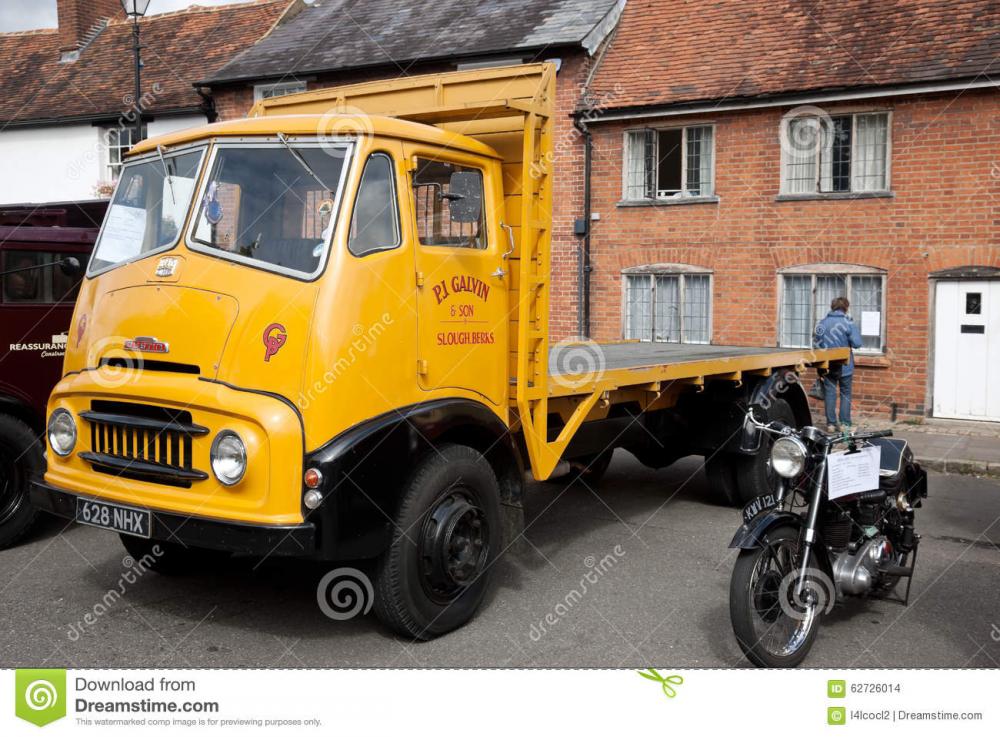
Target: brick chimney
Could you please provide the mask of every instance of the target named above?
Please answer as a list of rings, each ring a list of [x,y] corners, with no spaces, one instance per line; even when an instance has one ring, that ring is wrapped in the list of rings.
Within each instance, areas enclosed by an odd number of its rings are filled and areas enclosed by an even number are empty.
[[[75,59],[75,54],[96,37],[106,24],[107,20],[125,16],[119,0],[57,0],[58,18],[58,27],[60,39],[60,51],[65,59],[69,56]]]

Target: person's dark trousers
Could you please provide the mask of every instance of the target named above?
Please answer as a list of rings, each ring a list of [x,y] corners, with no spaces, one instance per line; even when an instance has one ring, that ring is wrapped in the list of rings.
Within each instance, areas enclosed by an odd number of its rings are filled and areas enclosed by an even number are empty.
[[[828,374],[824,378],[824,397],[826,419],[828,425],[837,425],[837,396],[839,387],[840,403],[839,424],[851,424],[851,416],[852,386],[853,374],[847,375],[832,376]]]

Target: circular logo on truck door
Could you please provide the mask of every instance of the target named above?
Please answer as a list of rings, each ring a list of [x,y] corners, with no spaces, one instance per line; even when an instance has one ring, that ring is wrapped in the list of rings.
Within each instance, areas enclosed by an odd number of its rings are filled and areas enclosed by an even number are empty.
[[[287,339],[287,334],[284,326],[278,323],[271,323],[265,330],[263,334],[263,342],[266,349],[264,361],[268,363],[272,356],[276,354],[285,343]]]

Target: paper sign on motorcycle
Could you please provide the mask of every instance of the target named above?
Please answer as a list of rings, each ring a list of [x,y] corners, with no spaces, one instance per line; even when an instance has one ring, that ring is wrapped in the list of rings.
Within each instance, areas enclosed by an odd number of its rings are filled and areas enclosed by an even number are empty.
[[[828,475],[828,498],[832,500],[853,494],[877,489],[879,485],[879,476],[881,448],[877,446],[868,446],[854,452],[847,451],[829,454],[827,461]]]

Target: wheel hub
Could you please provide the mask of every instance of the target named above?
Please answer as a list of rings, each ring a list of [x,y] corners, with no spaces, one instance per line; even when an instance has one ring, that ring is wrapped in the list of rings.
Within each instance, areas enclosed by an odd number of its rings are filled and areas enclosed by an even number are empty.
[[[441,499],[427,515],[420,540],[424,579],[431,591],[437,596],[452,599],[476,580],[484,568],[488,553],[488,529],[484,513],[464,493],[456,492]]]

